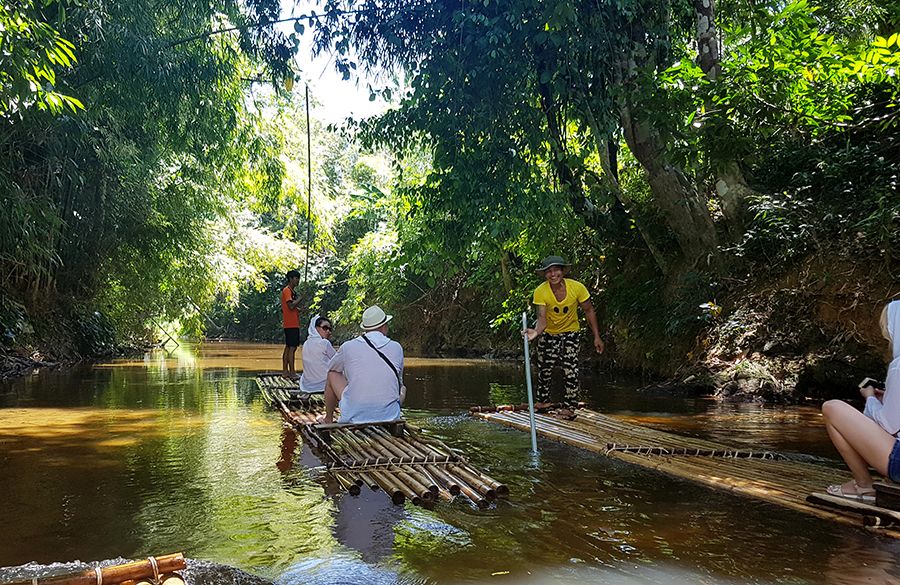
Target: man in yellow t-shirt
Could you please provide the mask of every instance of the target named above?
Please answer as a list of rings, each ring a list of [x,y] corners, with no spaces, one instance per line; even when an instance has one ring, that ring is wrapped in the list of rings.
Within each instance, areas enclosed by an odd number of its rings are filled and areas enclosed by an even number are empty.
[[[533,301],[537,308],[538,317],[535,327],[526,330],[527,338],[532,341],[541,335],[537,348],[538,382],[536,392],[537,403],[549,403],[551,377],[554,366],[559,366],[563,370],[565,385],[565,401],[572,406],[577,402],[579,390],[578,354],[580,337],[580,327],[577,310],[580,305],[593,334],[593,345],[598,353],[604,352],[604,344],[600,337],[596,315],[587,289],[582,283],[565,277],[569,265],[561,256],[548,256],[537,271],[546,279],[534,292]]]

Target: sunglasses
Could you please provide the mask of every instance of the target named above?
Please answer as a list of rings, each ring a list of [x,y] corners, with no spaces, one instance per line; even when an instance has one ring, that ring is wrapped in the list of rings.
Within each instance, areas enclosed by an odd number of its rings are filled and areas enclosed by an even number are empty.
[[[333,330],[332,326],[328,325],[320,325],[319,327],[324,330],[328,331],[332,331]]]

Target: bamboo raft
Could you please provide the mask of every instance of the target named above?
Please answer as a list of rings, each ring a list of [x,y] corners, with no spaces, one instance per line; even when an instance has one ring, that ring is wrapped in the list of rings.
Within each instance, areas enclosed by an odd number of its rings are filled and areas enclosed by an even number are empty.
[[[358,495],[365,485],[374,491],[383,490],[397,506],[408,500],[415,505],[430,507],[437,501],[452,501],[461,494],[479,508],[485,508],[495,499],[508,497],[509,491],[506,486],[469,464],[464,456],[437,439],[425,436],[422,431],[402,420],[368,424],[317,424],[316,418],[325,412],[322,395],[297,393],[292,391],[296,383],[276,375],[258,377],[257,382],[264,399],[281,413],[283,419],[298,430],[322,459],[326,469],[343,489],[352,495]]]
[[[168,555],[148,558],[144,560],[108,567],[99,567],[74,574],[39,578],[35,576],[32,580],[14,582],[6,585],[149,585],[153,584],[164,585],[184,585],[184,580],[175,572],[186,569],[186,562],[182,552]]]
[[[900,539],[900,512],[822,493],[828,485],[842,483],[849,478],[848,472],[806,462],[794,460],[779,453],[734,449],[715,442],[678,435],[633,424],[591,410],[580,408],[575,420],[562,420],[546,414],[535,414],[537,433],[541,436],[620,460],[708,486],[764,501],[814,516],[852,525],[878,529],[878,533]],[[528,412],[515,407],[472,407],[472,416],[528,432],[530,428]]]

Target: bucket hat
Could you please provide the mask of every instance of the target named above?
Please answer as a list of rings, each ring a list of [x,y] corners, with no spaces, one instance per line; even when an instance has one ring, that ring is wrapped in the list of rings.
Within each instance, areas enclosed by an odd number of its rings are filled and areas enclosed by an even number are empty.
[[[392,319],[393,315],[387,315],[381,308],[376,305],[372,305],[363,312],[360,328],[367,331],[377,329]]]
[[[535,272],[542,273],[552,266],[568,267],[571,265],[565,262],[564,257],[552,255],[545,258],[542,262],[541,266],[535,270],[537,271]]]

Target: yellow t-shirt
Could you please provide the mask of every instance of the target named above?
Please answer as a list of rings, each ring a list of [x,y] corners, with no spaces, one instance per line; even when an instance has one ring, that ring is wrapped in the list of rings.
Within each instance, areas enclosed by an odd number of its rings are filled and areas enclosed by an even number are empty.
[[[589,299],[589,292],[583,284],[577,281],[566,278],[564,282],[566,287],[566,297],[561,301],[557,301],[548,281],[543,283],[534,291],[533,301],[534,305],[546,305],[546,316],[547,324],[545,332],[551,334],[556,334],[580,330],[577,309],[579,304]]]

